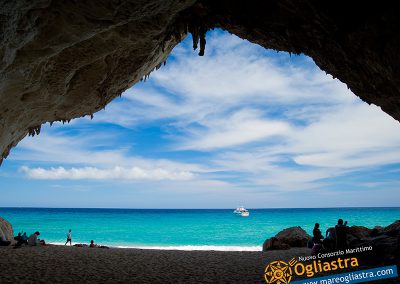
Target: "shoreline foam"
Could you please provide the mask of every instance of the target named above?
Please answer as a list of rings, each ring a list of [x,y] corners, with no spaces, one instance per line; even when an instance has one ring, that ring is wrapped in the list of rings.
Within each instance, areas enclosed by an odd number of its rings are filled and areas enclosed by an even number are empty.
[[[107,246],[111,248],[130,249],[156,250],[163,250],[170,251],[168,250],[189,251],[212,251],[239,252],[243,251],[250,252],[258,252],[262,251],[262,246],[228,246],[206,245],[186,245],[156,246],[148,245],[150,246],[140,245],[119,245],[113,244],[101,243],[100,245]],[[64,243],[59,242],[55,242],[49,241],[48,244],[58,246],[64,246]],[[79,242],[75,243],[78,244]]]

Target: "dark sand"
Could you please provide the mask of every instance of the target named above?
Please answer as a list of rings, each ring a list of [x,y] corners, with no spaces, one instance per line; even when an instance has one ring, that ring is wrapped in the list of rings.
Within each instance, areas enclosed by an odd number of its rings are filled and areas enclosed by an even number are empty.
[[[23,247],[16,249],[9,247],[0,247],[0,283],[149,283],[264,283],[263,274],[266,265],[270,262],[276,260],[287,260],[302,255],[309,255],[310,250],[305,248],[295,248],[283,251],[271,251],[266,253],[258,252],[231,252],[209,251],[175,251],[153,250],[125,249],[109,248],[111,249],[69,247],[59,246],[45,246],[43,247]]]

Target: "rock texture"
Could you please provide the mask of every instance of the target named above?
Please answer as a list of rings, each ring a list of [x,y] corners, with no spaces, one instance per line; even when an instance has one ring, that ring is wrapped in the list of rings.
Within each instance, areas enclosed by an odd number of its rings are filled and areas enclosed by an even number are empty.
[[[282,241],[275,237],[273,237],[271,238],[266,240],[263,245],[262,251],[275,250],[286,250],[291,248],[290,245],[287,244],[282,242]]]
[[[306,247],[308,241],[311,237],[305,230],[298,226],[296,227],[291,227],[283,230],[276,235],[276,236],[266,240],[263,245],[263,251],[272,250],[277,250],[288,249],[292,247]]]
[[[355,231],[351,227],[349,228],[348,241],[350,248],[354,248],[372,246],[374,250],[359,254],[366,263],[380,264],[382,265],[387,264],[391,264],[395,263],[399,265],[400,263],[400,219],[388,226],[384,228],[382,228],[378,231],[374,229],[371,230],[364,227],[363,234],[354,234]],[[367,234],[367,230],[369,230],[370,234]]]
[[[348,234],[353,236],[355,238],[360,239],[364,238],[369,237],[372,231],[372,230],[366,227],[362,226],[350,226],[348,230]]]
[[[12,1],[0,0],[0,99],[0,158],[8,156],[10,150],[25,136],[38,134],[43,123],[60,120],[65,121],[81,116],[93,114],[164,62],[174,46],[190,31],[193,35],[195,48],[199,44],[201,56],[205,51],[205,32],[210,28],[219,27],[267,48],[309,55],[324,70],[348,85],[351,90],[366,102],[375,104],[396,119],[400,121],[400,58],[396,55],[400,44],[400,18],[397,14],[396,2],[390,1],[380,3],[306,0],[295,1],[285,0],[250,1],[228,0],[121,0],[99,1],[18,0]]]
[[[6,239],[9,241],[14,242],[14,235],[13,231],[12,226],[8,221],[1,217],[0,218],[0,227],[1,229],[5,235]]]
[[[170,25],[179,12],[193,4],[194,0],[176,1],[139,0],[125,1],[80,1],[18,0],[16,1],[0,1],[0,74],[0,157],[6,157],[11,149],[25,136],[39,134],[41,125],[46,122],[60,121],[67,122],[74,118],[92,114],[101,109],[114,98],[162,64],[175,45],[186,35],[182,33],[171,34]]]

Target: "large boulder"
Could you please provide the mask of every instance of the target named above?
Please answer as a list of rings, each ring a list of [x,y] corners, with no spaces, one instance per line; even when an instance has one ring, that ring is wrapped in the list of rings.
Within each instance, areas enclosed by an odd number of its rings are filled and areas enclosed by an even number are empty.
[[[277,238],[276,237],[272,237],[272,238],[266,240],[263,244],[263,251],[272,250],[283,250],[290,249],[290,247],[288,244],[284,243]]]
[[[377,236],[383,233],[384,232],[384,228],[381,226],[375,226],[371,231],[370,236],[373,237]]]
[[[307,234],[307,232],[299,226],[295,227],[292,227],[285,229],[277,234],[275,237],[277,238],[284,243],[285,243],[292,247],[306,247],[308,241],[311,237],[311,236]]]
[[[360,254],[359,257],[367,264],[381,265],[392,264],[400,264],[400,220],[398,220],[384,228],[377,226],[371,230],[363,227],[354,226],[348,229],[352,238],[358,234],[359,238],[353,238],[349,243],[350,248],[365,247],[372,246],[373,250]],[[368,231],[369,230],[369,236],[365,236]]]
[[[283,230],[276,235],[276,236],[266,240],[263,245],[263,251],[272,250],[279,250],[288,249],[291,247],[306,247],[307,243],[311,236],[307,234],[305,230],[298,226],[296,227],[291,227]]]
[[[386,234],[391,233],[397,231],[399,231],[400,229],[400,220],[398,220],[384,228],[383,232]]]
[[[352,226],[348,228],[348,235],[351,235],[358,239],[364,239],[370,237],[372,230],[366,227],[362,226]]]
[[[1,217],[0,218],[0,227],[3,232],[4,233],[7,240],[13,242],[14,240],[14,236],[12,226],[8,221]]]
[[[364,264],[386,265],[393,264],[400,264],[400,234],[395,235],[391,235],[381,234],[381,235],[364,239],[357,239],[353,240],[350,244],[350,248],[367,247],[371,246],[373,250],[357,254]]]

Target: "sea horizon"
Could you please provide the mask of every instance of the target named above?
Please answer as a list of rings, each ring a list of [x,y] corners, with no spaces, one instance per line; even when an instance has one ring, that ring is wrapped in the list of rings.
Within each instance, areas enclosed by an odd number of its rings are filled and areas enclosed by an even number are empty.
[[[43,207],[37,206],[0,206],[0,209],[4,208],[7,209],[25,209],[23,208],[32,209],[106,209],[119,210],[117,209],[124,210],[228,210],[232,209],[233,210],[237,208],[235,207],[208,208],[203,207],[199,208],[174,208],[170,207],[162,208],[144,208],[122,207],[55,207],[47,206]],[[342,209],[375,208],[400,208],[400,206],[349,206],[327,207],[267,207],[245,207],[246,209],[253,210],[267,210],[272,209],[270,210],[279,209]]]
[[[306,208],[271,208],[255,209],[249,208],[250,213],[249,217],[236,216],[232,211],[236,208],[224,209],[162,209],[106,208],[70,208],[0,207],[0,216],[6,219],[13,225],[14,233],[23,232],[30,234],[36,231],[41,231],[41,237],[49,243],[61,245],[65,243],[65,237],[68,230],[72,228],[73,244],[88,244],[92,239],[98,244],[112,247],[146,249],[201,250],[246,251],[260,251],[264,240],[271,237],[286,228],[300,225],[310,236],[315,222],[320,223],[322,232],[336,224],[338,218],[342,218],[348,221],[350,226],[354,225],[370,227],[381,226],[387,226],[400,218],[400,207],[370,207]]]

